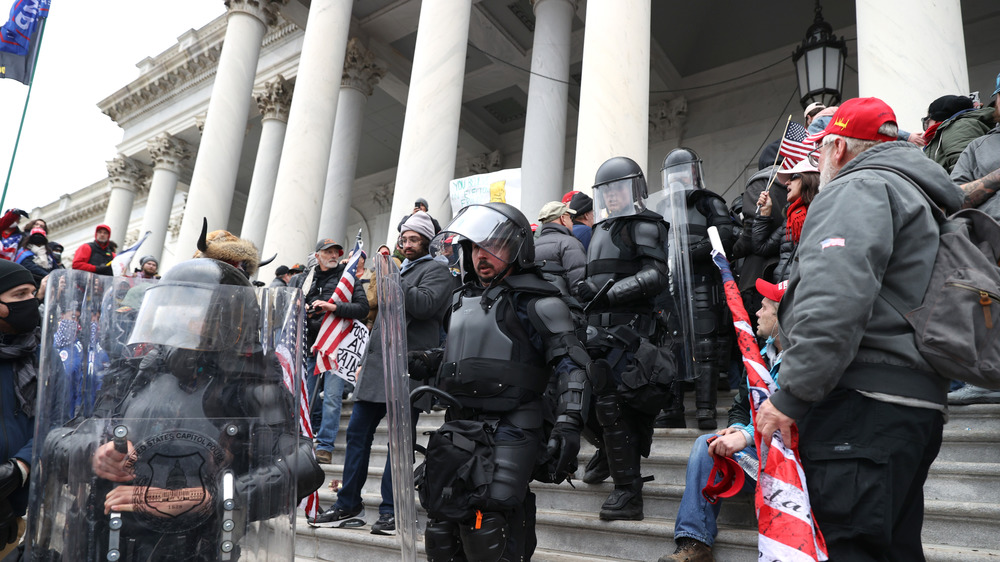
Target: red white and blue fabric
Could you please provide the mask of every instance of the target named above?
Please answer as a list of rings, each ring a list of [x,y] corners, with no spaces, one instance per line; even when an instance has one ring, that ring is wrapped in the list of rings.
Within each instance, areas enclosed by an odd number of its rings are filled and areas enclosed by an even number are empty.
[[[790,169],[796,164],[805,158],[814,147],[813,143],[806,143],[807,131],[803,126],[795,122],[789,122],[788,126],[779,146],[779,154],[784,157],[781,168],[785,170]]]
[[[275,347],[275,353],[282,370],[283,381],[287,389],[294,394],[293,387],[295,364],[290,348],[291,334]],[[299,376],[299,390],[300,398],[297,408],[300,430],[301,434],[312,440],[314,435],[311,425],[308,402],[308,396],[304,377]],[[315,491],[301,501],[300,506],[308,517],[315,518],[319,512],[319,498],[318,491]]]
[[[788,562],[829,560],[825,542],[812,513],[805,476],[797,449],[798,437],[797,426],[792,426],[792,443],[784,444],[780,431],[766,437],[755,427],[758,408],[777,387],[761,357],[746,310],[726,257],[713,249],[712,258],[722,274],[727,302],[732,314],[742,357],[748,376],[751,409],[755,424],[754,440],[761,460],[755,499],[759,530],[758,546],[760,559]]]
[[[336,354],[338,348],[352,331],[354,319],[338,317],[328,311],[324,317],[318,334],[311,351],[316,353],[316,368],[314,374],[332,371],[337,367]],[[359,259],[364,255],[362,251],[362,242],[358,239],[348,262],[333,295],[328,302],[338,304],[351,301],[355,285],[357,281],[357,271]]]

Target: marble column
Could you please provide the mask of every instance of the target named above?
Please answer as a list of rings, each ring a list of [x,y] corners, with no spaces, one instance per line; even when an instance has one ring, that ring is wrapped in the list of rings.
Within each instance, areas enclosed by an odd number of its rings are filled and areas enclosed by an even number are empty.
[[[587,27],[584,42],[582,78],[573,188],[590,193],[596,171],[603,162],[614,156],[627,156],[637,161],[649,180],[648,153],[651,0],[588,0],[586,16]]]
[[[136,193],[143,188],[147,173],[145,167],[139,162],[129,157],[119,154],[116,158],[107,162],[110,190],[109,200],[104,219],[104,223],[111,227],[111,239],[120,242],[124,241],[130,218]]]
[[[268,26],[275,23],[280,0],[226,0],[228,11],[228,23],[193,173],[184,216],[177,242],[177,253],[181,255],[195,251],[204,218],[208,220],[209,230],[227,229],[238,169],[252,98],[252,91],[263,37]]]
[[[423,197],[433,205],[438,201],[447,201],[449,184],[455,173],[462,96],[472,0],[422,0],[414,57],[408,94],[394,194],[386,241],[398,239],[396,227],[400,218],[411,213],[415,199]],[[432,206],[431,212],[444,226],[450,217],[436,212]]]
[[[874,96],[883,99],[894,109],[899,127],[910,132],[921,132],[920,119],[925,116],[930,103],[940,96],[951,94],[962,95],[970,92],[961,5],[961,0],[941,0],[934,2],[913,2],[905,0],[856,0],[859,96],[864,97]],[[989,100],[987,91],[983,101]]]
[[[290,108],[286,136],[282,151],[262,255],[268,257],[277,254],[277,260],[258,275],[266,280],[279,263],[300,261],[313,250],[318,237],[318,229],[340,89],[340,79],[345,57],[352,6],[351,0],[312,0],[299,61],[294,100]]]
[[[348,43],[336,115],[337,115],[329,161],[319,229],[319,237],[329,237],[342,243],[346,248],[356,234],[345,232],[352,201],[352,191],[356,170],[366,103],[374,87],[384,74],[386,69],[375,61],[374,54],[365,48],[357,38],[352,38]],[[370,237],[371,233],[366,233],[366,237]]]
[[[563,184],[565,160],[566,132],[572,20],[576,9],[576,0],[533,0],[536,21],[534,35],[522,158],[521,173],[522,194],[520,207],[530,221],[534,221],[540,209],[546,202],[560,199],[564,191]]]
[[[287,127],[289,107],[292,99],[293,85],[279,75],[276,79],[265,84],[264,90],[255,95],[255,99],[262,117],[262,129],[240,237],[250,240],[259,248],[263,245],[273,198],[279,163]]]
[[[183,163],[190,158],[192,152],[187,143],[168,134],[161,134],[148,142],[148,149],[153,161],[153,173],[139,237],[148,230],[151,234],[139,250],[140,257],[144,255],[153,255],[160,264],[177,185]],[[180,254],[186,256],[186,251]]]

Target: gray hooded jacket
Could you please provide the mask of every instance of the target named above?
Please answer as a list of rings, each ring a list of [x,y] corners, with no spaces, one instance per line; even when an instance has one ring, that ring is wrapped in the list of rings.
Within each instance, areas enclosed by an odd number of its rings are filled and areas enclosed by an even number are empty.
[[[934,372],[916,349],[912,327],[882,296],[890,292],[911,309],[919,306],[928,285],[939,242],[939,228],[924,197],[902,175],[916,182],[948,215],[960,208],[963,193],[950,180],[946,172],[912,145],[899,141],[879,144],[848,162],[810,205],[788,288],[779,307],[780,338],[786,343],[782,366],[782,388],[770,398],[779,411],[799,420],[814,402],[821,400],[834,388],[846,388],[887,394],[945,404],[948,382]],[[886,166],[898,173],[869,167]]]

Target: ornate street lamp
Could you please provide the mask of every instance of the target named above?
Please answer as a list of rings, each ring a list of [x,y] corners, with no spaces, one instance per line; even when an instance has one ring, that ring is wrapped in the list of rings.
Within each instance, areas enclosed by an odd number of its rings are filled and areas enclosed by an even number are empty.
[[[814,21],[807,31],[806,36],[801,45],[794,51],[793,56],[801,97],[800,101],[803,108],[814,102],[820,102],[827,106],[835,105],[840,101],[847,50],[846,44],[842,37],[838,39],[833,33],[832,26],[823,19],[820,1],[816,0]]]

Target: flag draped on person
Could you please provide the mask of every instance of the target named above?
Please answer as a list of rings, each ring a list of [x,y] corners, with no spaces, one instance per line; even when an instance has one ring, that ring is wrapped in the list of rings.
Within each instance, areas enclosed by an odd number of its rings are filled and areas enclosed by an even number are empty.
[[[807,131],[803,126],[795,122],[789,122],[779,146],[779,153],[784,159],[781,165],[782,169],[790,169],[796,164],[805,158],[806,156],[813,148],[812,143],[806,143]]]
[[[26,84],[30,84],[35,62],[37,57],[40,31],[42,27],[42,22],[48,15],[51,0],[14,0],[8,19],[0,28],[0,78],[11,78]]]
[[[333,313],[327,312],[324,317],[322,323],[311,351],[316,353],[316,365],[315,374],[336,370],[338,365],[336,354],[338,349],[352,333],[355,324],[357,320],[335,316]],[[339,305],[351,301],[355,285],[357,281],[357,270],[359,260],[364,257],[359,231],[354,248],[351,255],[333,295],[328,302]]]
[[[295,380],[295,364],[292,349],[295,349],[294,330],[285,330],[279,342],[275,348],[275,354],[281,367],[284,385],[294,395],[293,384]],[[311,441],[315,438],[311,424],[310,411],[308,403],[308,393],[306,388],[304,376],[298,377],[299,399],[296,409],[300,428],[300,433]],[[303,509],[307,517],[315,518],[319,512],[319,498],[318,491],[314,491],[310,495],[303,499],[299,506]]]
[[[113,276],[123,276],[128,274],[131,261],[140,247],[152,232],[146,231],[140,240],[130,247],[117,254],[108,265],[112,267]]]
[[[760,469],[755,497],[759,537],[758,546],[760,559],[790,562],[828,560],[825,542],[813,516],[805,477],[797,447],[798,435],[797,428],[792,426],[792,443],[784,444],[780,431],[766,437],[759,431],[754,431],[754,439],[760,458]],[[723,253],[716,249],[711,252],[714,262],[722,274],[727,304],[732,314],[742,358],[747,372],[751,408],[755,429],[758,408],[777,387],[762,360],[747,313],[727,259]]]

